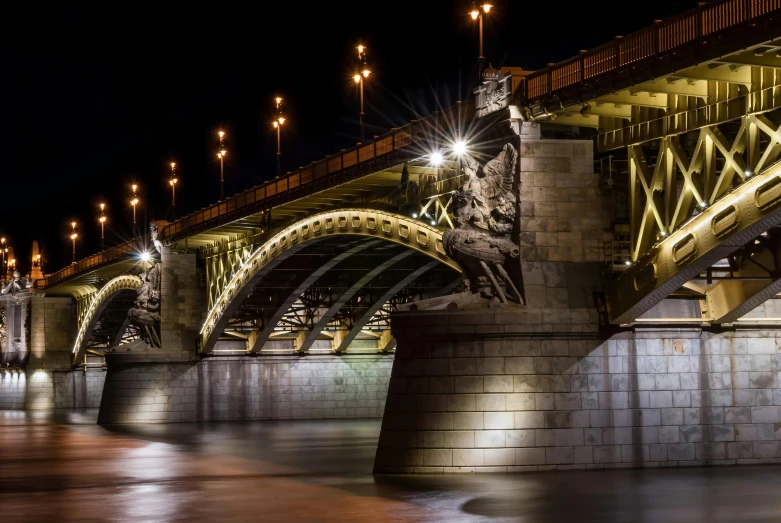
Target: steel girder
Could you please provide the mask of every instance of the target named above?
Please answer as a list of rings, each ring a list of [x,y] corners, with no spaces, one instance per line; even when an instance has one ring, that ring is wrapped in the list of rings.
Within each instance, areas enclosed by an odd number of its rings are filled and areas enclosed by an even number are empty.
[[[380,239],[403,246],[431,257],[459,271],[458,265],[447,257],[442,244],[440,231],[405,216],[379,211],[363,209],[343,209],[310,216],[282,230],[253,252],[243,263],[213,305],[201,330],[201,351],[207,353],[211,351],[233,315],[258,282],[283,260],[301,249],[310,242],[333,236],[349,235]]]
[[[253,331],[249,338],[249,348],[251,353],[257,353],[264,345],[274,331],[281,318],[286,314],[297,300],[324,275],[345,260],[377,243],[377,241],[372,240],[362,242],[335,256],[307,275],[297,285],[275,309],[263,319],[263,325],[262,330]]]
[[[79,323],[79,328],[72,351],[73,362],[75,366],[83,357],[87,342],[91,337],[95,328],[106,309],[113,299],[125,291],[134,291],[143,284],[139,276],[127,275],[122,275],[114,278],[105,284],[93,297],[88,308]]]
[[[414,251],[406,250],[383,262],[379,265],[372,268],[341,295],[327,310],[319,319],[310,331],[302,331],[299,335],[296,345],[296,350],[303,353],[308,351],[317,338],[324,330],[334,317],[351,298],[360,290],[368,285],[377,276],[414,253]]]
[[[350,344],[357,336],[366,325],[383,306],[417,278],[438,265],[438,261],[432,261],[415,270],[405,276],[397,283],[378,298],[373,303],[353,325],[347,334],[342,337],[339,344],[334,348],[335,352],[340,353],[346,351]]]
[[[663,299],[720,260],[727,257],[765,232],[781,223],[781,162],[771,165],[763,172],[748,179],[665,237],[637,258],[636,263],[620,276],[606,296],[610,323],[621,324],[630,323]]]

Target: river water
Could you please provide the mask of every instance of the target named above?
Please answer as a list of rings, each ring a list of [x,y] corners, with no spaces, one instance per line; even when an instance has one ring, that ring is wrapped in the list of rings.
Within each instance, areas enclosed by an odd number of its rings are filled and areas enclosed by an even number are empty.
[[[107,521],[159,522],[217,521],[446,521],[603,522],[781,522],[781,466],[520,474],[516,475],[412,476],[371,476],[371,469],[380,427],[379,420],[248,422],[102,427],[95,425],[97,411],[47,413],[0,411],[0,522]]]

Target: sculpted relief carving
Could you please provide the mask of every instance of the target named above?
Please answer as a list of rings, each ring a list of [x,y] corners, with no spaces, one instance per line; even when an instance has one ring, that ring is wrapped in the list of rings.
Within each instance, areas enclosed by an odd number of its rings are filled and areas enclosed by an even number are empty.
[[[128,317],[131,323],[139,328],[143,338],[146,343],[156,348],[161,348],[159,333],[160,318],[161,268],[160,263],[156,263],[148,272],[139,274],[143,284],[136,291],[136,299],[133,306],[128,313]]]
[[[454,195],[447,211],[453,214],[456,228],[445,233],[443,239],[446,253],[464,269],[466,287],[473,293],[478,293],[485,298],[496,298],[504,304],[508,300],[523,304],[523,298],[508,272],[508,265],[519,262],[520,248],[510,237],[515,226],[517,199],[513,191],[514,175],[519,153],[512,144],[507,143],[496,157],[481,166],[478,161],[466,154],[462,159],[462,168],[468,179]]]

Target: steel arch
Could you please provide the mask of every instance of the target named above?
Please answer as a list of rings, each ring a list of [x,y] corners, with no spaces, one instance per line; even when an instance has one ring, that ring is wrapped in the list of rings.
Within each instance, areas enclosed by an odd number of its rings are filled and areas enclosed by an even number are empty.
[[[106,307],[115,296],[122,291],[127,290],[135,290],[142,285],[142,281],[140,277],[132,275],[120,275],[107,282],[94,296],[79,326],[79,330],[72,350],[73,362],[75,365],[83,355],[86,341],[90,336],[95,325],[101,314]]]
[[[256,283],[283,260],[309,243],[335,235],[355,235],[381,239],[399,244],[427,255],[461,272],[460,267],[446,255],[442,240],[442,233],[436,228],[399,214],[367,209],[343,209],[313,215],[285,228],[252,253],[233,277],[209,312],[200,332],[201,351],[207,353],[211,351],[229,319]]]

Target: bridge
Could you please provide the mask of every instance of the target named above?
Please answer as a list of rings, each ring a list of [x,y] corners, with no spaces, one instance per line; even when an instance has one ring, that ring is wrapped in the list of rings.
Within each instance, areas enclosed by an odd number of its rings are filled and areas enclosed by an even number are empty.
[[[158,222],[149,235],[91,256],[35,282],[36,295],[47,322],[72,326],[65,345],[68,369],[108,368],[100,418],[107,422],[384,415],[377,471],[439,472],[465,468],[555,467],[605,463],[702,463],[781,458],[776,425],[781,422],[778,343],[781,233],[781,0],[725,0],[712,2],[538,71],[488,68],[473,98],[247,190],[173,222]],[[747,444],[736,439],[737,430],[757,436]],[[503,257],[474,260],[494,248]]]

